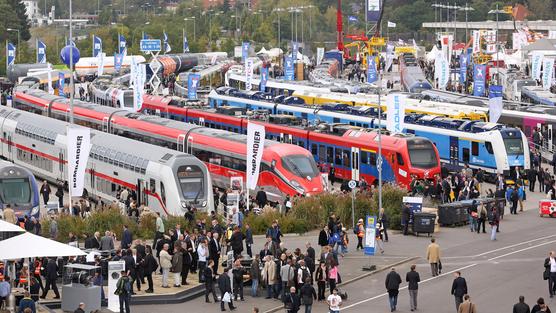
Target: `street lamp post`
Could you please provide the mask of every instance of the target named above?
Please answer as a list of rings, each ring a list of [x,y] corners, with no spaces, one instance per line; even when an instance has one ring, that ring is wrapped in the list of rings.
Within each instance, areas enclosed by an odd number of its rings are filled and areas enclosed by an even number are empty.
[[[461,7],[460,10],[465,11],[465,18],[466,26],[465,39],[465,43],[469,42],[468,41],[468,12],[474,10],[474,8],[470,7],[466,2],[465,7]]]
[[[276,12],[278,17],[278,33],[277,35],[278,39],[277,43],[279,49],[280,46],[281,40],[281,20],[280,13],[285,11],[285,9],[283,8],[276,8],[272,10],[274,11],[272,12]]]
[[[496,67],[497,73],[496,81],[498,85],[499,83],[499,61],[500,63],[499,56],[499,44],[498,40],[499,24],[499,17],[498,15],[505,12],[504,10],[500,10],[497,2],[495,10],[491,10],[487,13],[490,14],[496,14],[496,31],[495,42],[497,61]]]
[[[196,40],[196,17],[194,16],[188,18],[184,18],[184,21],[193,21],[193,33],[194,31],[193,38],[195,42]]]
[[[17,32],[17,61],[20,62],[20,49],[21,51],[20,42],[20,30],[18,29],[7,28],[6,30],[9,31]]]

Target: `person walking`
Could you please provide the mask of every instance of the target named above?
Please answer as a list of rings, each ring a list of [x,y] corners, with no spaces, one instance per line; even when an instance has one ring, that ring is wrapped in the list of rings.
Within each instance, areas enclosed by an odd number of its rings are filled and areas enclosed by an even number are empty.
[[[430,265],[432,274],[433,277],[438,276],[439,272],[440,252],[440,248],[438,244],[436,242],[435,238],[431,238],[431,242],[428,246],[427,248],[426,257]]]
[[[403,229],[403,235],[406,236],[408,235],[408,229],[410,220],[410,216],[411,212],[410,209],[410,205],[409,203],[405,203],[402,209],[401,216],[401,222]]]
[[[265,257],[265,261],[262,273],[262,279],[266,286],[267,290],[267,294],[266,299],[271,299],[273,295],[273,286],[280,280],[277,278],[276,263],[272,260],[272,256],[268,255]],[[277,294],[273,297],[278,298]]]
[[[213,260],[209,260],[208,265],[203,269],[202,274],[204,278],[205,290],[205,302],[210,304],[209,295],[212,294],[215,303],[219,301],[218,300],[214,289],[214,279],[213,264]]]
[[[384,242],[388,242],[388,236],[387,229],[389,225],[388,224],[389,220],[388,219],[387,213],[385,212],[384,208],[382,208],[379,210],[379,214],[378,221],[382,226],[383,230]]]
[[[251,293],[252,297],[258,297],[258,289],[259,281],[261,280],[260,261],[260,257],[257,253],[251,264],[250,272],[251,284],[252,284],[251,289]]]
[[[172,255],[170,272],[173,274],[174,282],[174,287],[177,288],[181,287],[181,275],[183,263],[183,255],[182,250],[184,250],[180,247],[176,246],[174,248],[174,254]]]
[[[164,244],[159,256],[160,260],[160,266],[162,270],[162,287],[165,288],[170,288],[168,285],[168,278],[170,270],[172,266],[172,257],[168,252],[169,248],[169,244]]]
[[[359,219],[357,224],[356,227],[356,233],[358,242],[357,244],[356,251],[360,250],[359,249],[363,250],[364,249],[363,244],[363,240],[365,233],[365,229],[363,223],[363,219]]]
[[[144,273],[147,280],[148,285],[148,289],[144,291],[147,293],[153,293],[154,291],[154,287],[152,275],[156,271],[158,267],[158,263],[153,255],[153,251],[151,247],[147,245],[145,250],[146,254],[143,265],[144,267]]]
[[[549,313],[551,312],[547,305],[546,304],[544,298],[540,297],[541,298],[538,298],[536,305],[531,309],[531,313]]]
[[[336,286],[338,281],[338,268],[337,264],[333,261],[330,265],[330,267],[328,273],[328,278],[331,294],[335,288],[336,290]]]
[[[213,260],[214,268],[213,266],[214,275],[217,275],[218,271],[218,264],[220,257],[221,250],[221,246],[219,240],[219,233],[217,232],[213,232],[213,237],[210,241],[209,246],[209,259]]]
[[[406,274],[406,282],[408,282],[408,287],[410,302],[410,310],[413,311],[417,310],[417,304],[418,286],[420,279],[419,273],[416,270],[416,265],[414,264],[415,265],[411,265],[410,270],[411,271]]]
[[[55,299],[59,299],[60,297],[56,282],[58,275],[58,268],[57,264],[55,260],[51,258],[52,259],[49,259],[47,264],[45,268],[45,277],[46,281],[42,296],[39,298],[44,299],[45,299],[51,287],[55,294],[54,300]]]
[[[245,241],[247,253],[251,259],[253,257],[252,248],[253,243],[254,243],[253,239],[253,235],[252,230],[249,224],[246,223],[245,226]]]
[[[451,294],[453,295],[455,299],[456,311],[458,311],[461,303],[463,302],[463,296],[467,294],[468,291],[467,288],[466,280],[462,277],[461,276],[461,272],[457,270],[454,274],[454,278],[451,290]]]
[[[287,313],[296,313],[299,311],[300,305],[300,297],[296,294],[296,289],[293,285],[289,290],[289,294],[288,292],[284,297],[284,306],[286,310]]]
[[[482,227],[483,231],[481,232],[486,233],[485,228],[487,217],[487,211],[483,203],[481,206],[479,210],[477,222],[477,233],[480,233],[481,225]]]
[[[43,183],[40,188],[40,191],[43,198],[44,205],[46,206],[49,200],[50,192],[51,194],[51,189],[47,181],[45,180],[44,179]]]
[[[544,264],[545,271],[544,272],[543,276],[548,282],[549,294],[550,298],[553,298],[555,294],[556,290],[556,254],[554,251],[550,251],[549,256],[545,259]]]
[[[62,183],[61,183],[59,184],[58,184],[56,193],[55,194],[58,199],[58,204],[61,211],[64,207],[63,201],[64,199],[64,188]]]
[[[223,273],[219,276],[218,281],[218,285],[221,295],[221,299],[220,303],[221,311],[226,311],[224,302],[228,302],[228,305],[230,310],[234,310],[236,309],[233,304],[232,293],[230,278],[228,274],[229,268],[225,267]],[[225,297],[226,293],[228,293],[229,294]],[[224,300],[229,300],[227,301]]]
[[[472,303],[469,295],[465,294],[463,297],[463,301],[464,300],[460,305],[458,309],[458,313],[477,313],[476,306],[474,303]]]
[[[390,273],[387,274],[385,281],[385,287],[388,293],[389,303],[390,308],[391,312],[392,312],[396,311],[397,301],[398,296],[399,292],[399,286],[402,282],[400,275],[395,271],[395,268],[392,268],[390,272]]]
[[[326,299],[325,298],[326,283],[328,279],[328,271],[325,262],[320,262],[318,269],[316,271],[315,280],[317,281],[318,295],[318,301],[322,301]]]
[[[295,280],[294,282],[295,272],[296,272],[291,260],[290,260],[280,267],[280,276],[282,284],[282,292],[283,290],[282,298],[284,298],[289,290],[289,287],[295,286]]]
[[[132,285],[131,278],[128,276],[126,271],[121,271],[121,276],[116,284],[116,289],[115,294],[119,295],[120,313],[124,313],[124,307],[125,309],[125,313],[130,313],[130,303],[132,292]]]
[[[340,307],[342,303],[342,299],[341,298],[338,294],[338,289],[334,288],[332,292],[333,293],[329,295],[327,299],[327,303],[329,307],[329,313],[339,313],[340,311]]]
[[[524,300],[524,296],[520,294],[519,298],[519,302],[514,305],[513,308],[513,313],[530,313],[530,309],[529,305],[526,304]]]
[[[499,215],[496,207],[492,207],[492,214],[491,219],[489,222],[489,223],[491,226],[491,239],[492,241],[496,241],[496,234],[498,230],[500,221],[499,219]]]
[[[305,313],[311,313],[313,301],[317,299],[317,295],[315,290],[313,286],[311,284],[311,279],[307,278],[304,285],[302,286],[300,290],[301,302],[305,307]]]

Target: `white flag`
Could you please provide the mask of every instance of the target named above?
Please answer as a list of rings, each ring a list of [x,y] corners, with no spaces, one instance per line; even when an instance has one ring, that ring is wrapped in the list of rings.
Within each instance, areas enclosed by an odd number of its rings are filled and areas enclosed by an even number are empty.
[[[449,78],[450,71],[448,62],[441,52],[439,52],[436,57],[435,62],[435,79],[437,79],[438,83],[438,88],[440,89],[444,89],[447,85]]]
[[[317,47],[317,60],[316,58],[317,65],[320,65],[324,57],[324,51],[325,53],[324,47]]]
[[[53,95],[54,94],[54,90],[52,84],[52,69],[49,63],[48,65],[47,69],[48,73],[47,71],[48,84],[47,82],[48,93]]]
[[[246,61],[245,66],[245,71],[246,79],[245,90],[248,91],[252,90],[252,86],[253,70],[253,59],[248,58]]]
[[[104,59],[105,53],[101,52],[97,55],[97,76],[99,76],[103,75],[104,65]]]
[[[404,123],[405,113],[405,105],[407,96],[402,94],[389,94],[387,97],[387,119],[386,128],[391,132],[396,133],[402,133],[405,127]]]
[[[264,126],[250,122],[248,122],[247,131],[247,161],[246,184],[249,189],[254,190],[257,185],[262,157],[264,151],[265,135],[265,130]]]
[[[544,90],[549,90],[552,84],[553,80],[555,59],[553,58],[544,58],[542,64],[543,64],[542,85]]]
[[[84,187],[85,173],[91,146],[90,141],[90,128],[74,127],[69,126],[67,129],[67,142],[68,176],[70,196],[82,197]]]
[[[476,30],[474,30],[473,33],[473,53],[479,53],[480,51],[480,31]]]
[[[489,99],[489,121],[493,123],[497,123],[497,122],[500,117],[502,113],[503,106],[502,97],[494,97]]]
[[[533,53],[532,51],[531,64],[531,77],[536,80],[540,79],[541,75],[541,66],[543,57],[543,53],[538,51],[534,51]]]
[[[394,28],[396,27],[396,23],[388,21],[387,23],[387,27],[390,28]]]

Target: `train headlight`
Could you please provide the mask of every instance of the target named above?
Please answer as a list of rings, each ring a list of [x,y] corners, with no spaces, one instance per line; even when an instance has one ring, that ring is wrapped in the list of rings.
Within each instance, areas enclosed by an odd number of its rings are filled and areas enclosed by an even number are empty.
[[[184,207],[184,210],[187,206],[187,203],[185,201],[181,201],[181,205],[183,209]]]

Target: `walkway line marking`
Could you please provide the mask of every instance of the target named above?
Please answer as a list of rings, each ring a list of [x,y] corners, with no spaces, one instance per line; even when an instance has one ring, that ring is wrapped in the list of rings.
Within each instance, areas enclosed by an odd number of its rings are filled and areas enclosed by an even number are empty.
[[[547,239],[554,237],[556,237],[556,235],[549,235],[551,236],[547,236],[529,240],[524,242],[514,244],[496,249],[479,254],[475,255],[474,256],[474,257],[478,257],[490,254],[494,252],[498,252],[499,251],[504,250],[515,247],[521,245],[533,242],[534,241],[542,240]]]

